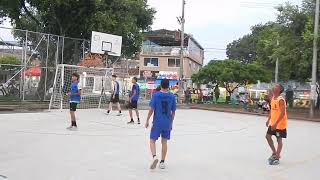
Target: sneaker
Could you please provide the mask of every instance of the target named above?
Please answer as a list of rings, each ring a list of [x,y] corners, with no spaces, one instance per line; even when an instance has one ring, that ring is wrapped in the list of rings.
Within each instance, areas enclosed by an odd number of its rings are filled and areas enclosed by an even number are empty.
[[[157,167],[158,161],[159,161],[157,157],[155,156],[152,161],[150,168],[151,169],[155,169]]]
[[[269,158],[268,160],[269,162],[275,160],[275,154],[272,154]]]
[[[278,159],[274,159],[274,160],[269,162],[269,165],[279,165],[280,164],[280,160]]]
[[[164,162],[160,162],[159,165],[160,170],[161,169],[165,169],[165,163]]]
[[[134,121],[130,120],[132,121],[127,122],[127,124],[134,124]]]
[[[71,126],[66,128],[71,131],[76,131],[77,130],[77,126]]]

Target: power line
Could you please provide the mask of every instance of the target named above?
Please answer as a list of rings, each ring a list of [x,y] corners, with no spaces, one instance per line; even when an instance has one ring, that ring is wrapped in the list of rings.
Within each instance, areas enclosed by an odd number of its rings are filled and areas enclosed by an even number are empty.
[[[214,47],[210,47],[208,48],[204,48],[204,52],[207,53],[222,52],[226,52],[227,51],[226,48],[218,48]]]
[[[213,47],[209,47],[207,48],[203,48],[206,50],[226,50],[226,48],[219,48]]]
[[[281,5],[281,3],[271,2],[240,2],[240,7],[249,8],[276,8],[276,7]]]

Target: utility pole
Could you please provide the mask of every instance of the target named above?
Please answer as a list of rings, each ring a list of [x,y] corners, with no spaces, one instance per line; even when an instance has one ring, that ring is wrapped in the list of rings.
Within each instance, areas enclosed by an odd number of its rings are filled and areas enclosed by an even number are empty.
[[[278,83],[279,71],[279,58],[278,56],[276,60],[275,75],[275,83]],[[277,47],[279,47],[279,41],[277,38]]]
[[[277,55],[276,63],[275,72],[275,83],[278,83],[279,77],[279,56]],[[277,39],[276,44],[277,48],[279,48],[279,44],[280,32],[279,35]],[[280,13],[280,18],[282,15],[283,9],[282,5],[279,9]],[[279,22],[278,27],[279,28],[281,28],[281,22]]]
[[[183,84],[184,86],[183,80],[184,76],[183,75],[184,57],[184,33],[185,17],[185,4],[186,4],[185,0],[182,0],[182,15],[179,19],[179,21],[181,25],[181,41],[180,58],[180,71],[179,75],[180,79],[179,84],[179,90],[181,94],[180,98],[181,97],[182,97],[183,92],[184,89]]]
[[[311,104],[310,109],[310,117],[313,118],[314,116],[315,105],[316,97],[316,84],[317,66],[318,46],[317,48],[318,42],[317,44],[318,39],[319,21],[319,10],[320,0],[316,0],[315,19],[314,27],[314,31],[313,50],[313,54],[312,73],[312,78],[311,87],[310,100]]]

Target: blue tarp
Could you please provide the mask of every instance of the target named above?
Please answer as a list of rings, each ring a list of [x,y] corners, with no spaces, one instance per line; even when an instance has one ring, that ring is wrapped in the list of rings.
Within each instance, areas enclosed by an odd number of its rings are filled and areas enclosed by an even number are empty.
[[[178,82],[178,80],[169,80],[169,85],[172,86],[177,84]],[[157,79],[155,82],[155,84],[160,84],[161,83],[161,79]]]

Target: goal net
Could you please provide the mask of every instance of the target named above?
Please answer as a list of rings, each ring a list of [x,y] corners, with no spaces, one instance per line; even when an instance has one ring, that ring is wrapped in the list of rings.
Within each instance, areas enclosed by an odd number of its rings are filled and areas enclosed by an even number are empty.
[[[111,80],[112,72],[112,68],[91,68],[80,66],[78,66],[61,64],[57,66],[55,74],[54,83],[52,89],[52,93],[50,102],[49,109],[64,109],[69,108],[69,100],[68,93],[70,89],[72,74],[77,72],[80,76],[79,85],[82,89],[80,104],[79,103],[78,108],[82,109],[97,108],[104,108],[110,99],[112,88],[112,78]]]

